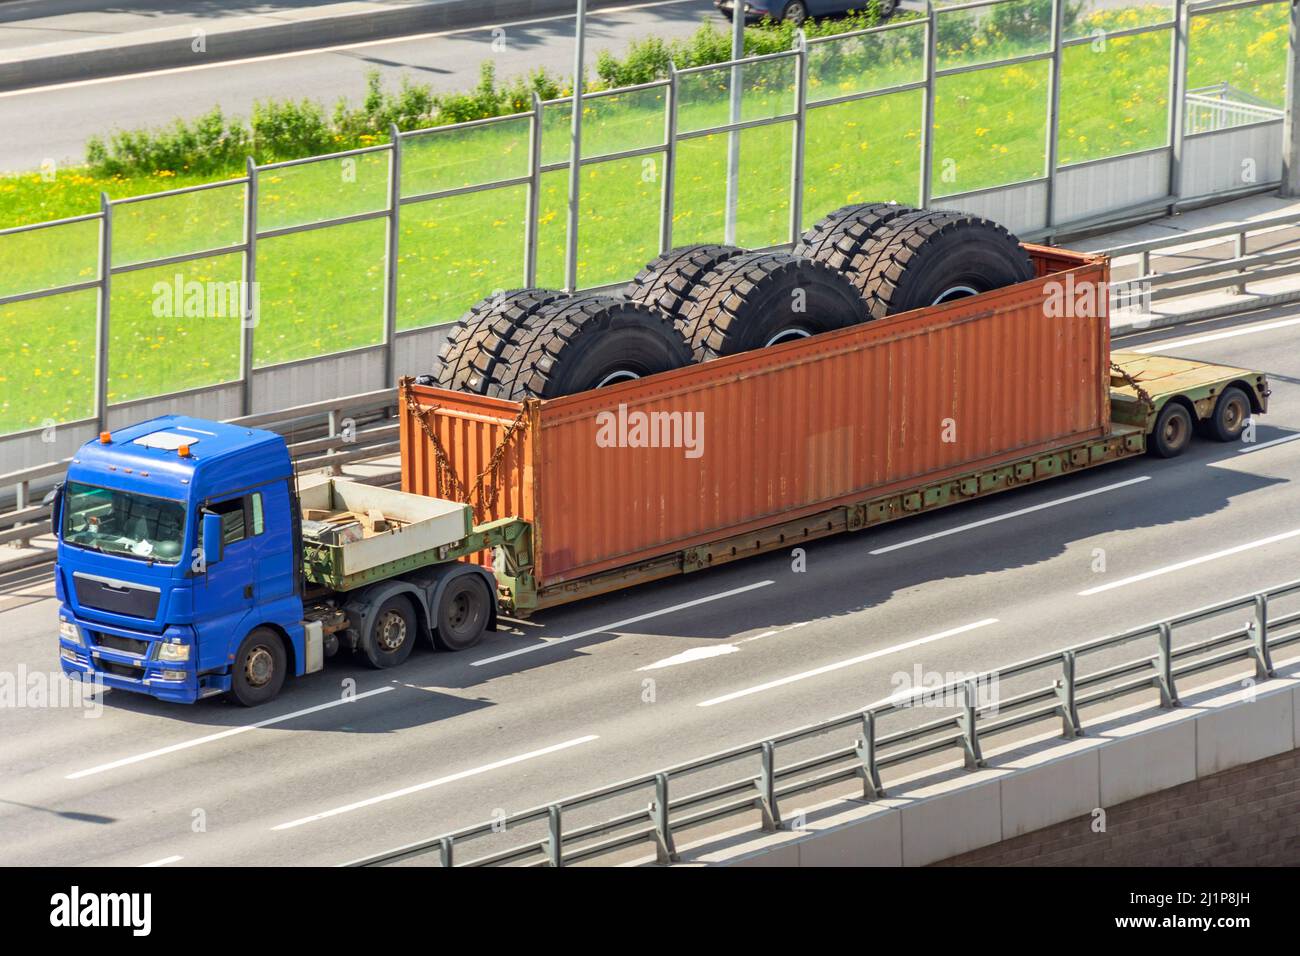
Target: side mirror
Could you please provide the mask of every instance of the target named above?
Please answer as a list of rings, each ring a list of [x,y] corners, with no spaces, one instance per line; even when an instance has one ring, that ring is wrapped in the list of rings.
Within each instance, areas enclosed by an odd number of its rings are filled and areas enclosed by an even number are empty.
[[[222,549],[222,519],[219,514],[204,512],[202,516],[202,553],[205,566],[215,565],[221,559]]]
[[[50,518],[51,532],[57,539],[60,533],[61,523],[61,512],[63,499],[64,483],[59,481],[44,497],[41,504],[51,507]]]

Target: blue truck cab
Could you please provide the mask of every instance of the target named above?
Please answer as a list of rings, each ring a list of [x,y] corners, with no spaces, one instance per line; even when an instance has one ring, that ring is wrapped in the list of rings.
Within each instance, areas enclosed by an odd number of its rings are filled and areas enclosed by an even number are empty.
[[[492,571],[463,559],[505,543],[522,528],[511,520],[473,528],[468,506],[363,486],[320,475],[298,481],[283,437],[267,431],[172,414],[102,435],[79,449],[52,498],[52,526],[57,536],[56,591],[59,604],[59,656],[65,674],[183,704],[226,692],[238,703],[252,707],[275,697],[286,678],[322,669],[324,659],[343,648],[360,653],[376,669],[401,665],[421,636],[444,649],[459,650],[476,644],[497,622],[497,586]],[[323,485],[331,496],[339,487],[437,517],[425,522],[390,522],[394,527],[358,545],[327,545],[305,537],[299,490],[319,502]],[[348,569],[348,548],[380,554],[362,570]]]

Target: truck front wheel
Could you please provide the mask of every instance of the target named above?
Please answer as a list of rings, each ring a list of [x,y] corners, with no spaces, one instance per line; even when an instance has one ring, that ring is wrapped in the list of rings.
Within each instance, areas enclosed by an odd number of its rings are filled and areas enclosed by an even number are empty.
[[[250,632],[242,641],[236,653],[233,669],[231,693],[234,700],[242,706],[253,707],[269,701],[277,695],[283,684],[288,660],[279,634],[269,628],[259,627]]]
[[[410,654],[416,640],[415,618],[408,598],[396,594],[384,602],[376,613],[362,646],[369,663],[379,669],[394,667],[404,662]]]
[[[1180,402],[1169,401],[1161,411],[1151,435],[1151,451],[1158,456],[1164,458],[1172,458],[1182,454],[1189,445],[1193,430],[1192,416]]]
[[[449,582],[443,592],[437,610],[437,626],[434,638],[440,646],[447,650],[458,651],[474,646],[480,641],[490,619],[492,596],[478,575],[462,574]]]

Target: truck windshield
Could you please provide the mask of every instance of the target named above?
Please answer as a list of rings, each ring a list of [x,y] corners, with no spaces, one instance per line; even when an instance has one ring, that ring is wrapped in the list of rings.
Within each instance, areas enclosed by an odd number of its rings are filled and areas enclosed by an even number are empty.
[[[64,501],[63,537],[66,544],[168,564],[176,564],[181,557],[186,508],[178,502],[69,481],[65,490]]]

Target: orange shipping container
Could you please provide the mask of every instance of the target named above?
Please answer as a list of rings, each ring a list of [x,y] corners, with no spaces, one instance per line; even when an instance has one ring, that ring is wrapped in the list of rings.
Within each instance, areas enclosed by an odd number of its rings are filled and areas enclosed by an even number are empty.
[[[1039,278],[991,293],[601,389],[545,401],[513,402],[409,384],[401,422],[403,490],[472,503],[479,522],[508,516],[533,523],[534,574],[546,605],[546,590],[597,574],[851,503],[1109,433],[1109,335],[1105,301],[1108,266],[1103,258],[1028,245]]]

